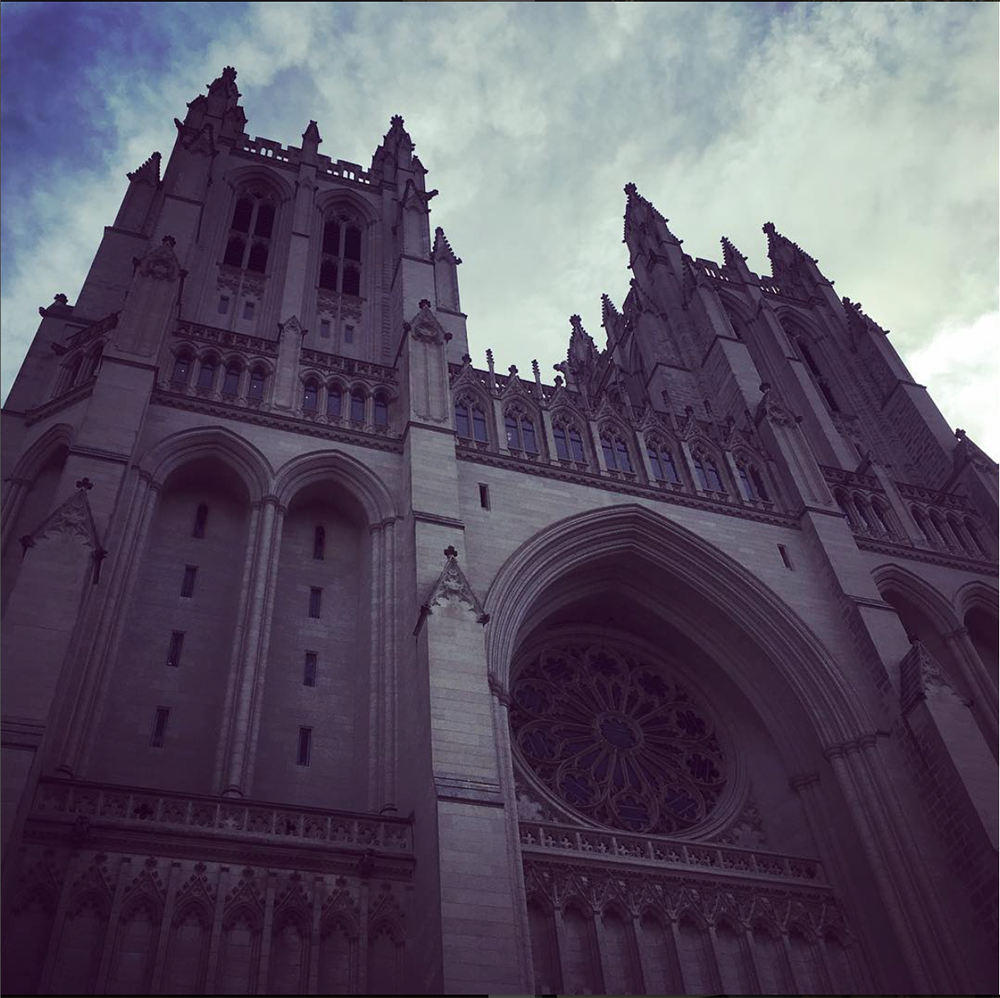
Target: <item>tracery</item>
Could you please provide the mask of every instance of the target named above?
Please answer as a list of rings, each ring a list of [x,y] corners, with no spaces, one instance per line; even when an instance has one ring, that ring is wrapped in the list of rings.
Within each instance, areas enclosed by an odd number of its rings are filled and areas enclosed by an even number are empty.
[[[519,671],[512,685],[511,723],[515,742],[526,766],[559,799],[586,818],[611,827],[656,834],[676,834],[698,825],[712,813],[726,784],[726,762],[710,716],[686,688],[645,657],[602,644],[565,644],[550,646],[533,657]]]

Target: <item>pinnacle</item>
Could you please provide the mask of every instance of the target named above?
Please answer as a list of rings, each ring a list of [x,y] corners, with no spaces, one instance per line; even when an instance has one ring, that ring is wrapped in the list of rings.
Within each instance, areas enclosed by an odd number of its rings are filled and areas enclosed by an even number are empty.
[[[131,181],[139,180],[155,184],[158,184],[160,180],[160,171],[161,155],[159,151],[154,151],[149,158],[145,161],[134,171],[127,173],[127,177]]]
[[[735,266],[738,262],[746,262],[746,256],[739,251],[728,237],[722,236],[720,240],[723,249],[724,263],[727,266]]]
[[[455,254],[445,233],[442,227],[438,226],[435,230],[435,237],[432,252],[433,258],[442,258],[447,259],[454,264],[461,264],[461,259]]]
[[[318,144],[322,141],[317,124],[316,120],[310,120],[308,125],[302,136],[303,140],[310,140],[314,141]]]

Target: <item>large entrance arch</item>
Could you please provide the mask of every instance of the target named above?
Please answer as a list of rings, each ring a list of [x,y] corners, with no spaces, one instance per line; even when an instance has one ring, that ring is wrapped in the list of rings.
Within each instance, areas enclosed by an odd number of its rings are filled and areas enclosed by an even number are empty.
[[[591,889],[591,924],[581,929],[580,870],[591,885],[607,881],[608,856],[634,865],[647,886],[615,902],[638,912],[625,950],[640,954],[639,964],[621,972],[658,980],[643,964],[682,967],[674,986],[703,981],[707,959],[713,987],[731,990],[739,981],[780,981],[799,994],[886,984],[890,990],[919,988],[944,974],[938,940],[924,946],[915,940],[933,934],[929,922],[902,899],[916,886],[899,852],[899,839],[879,794],[892,795],[878,743],[874,713],[842,663],[838,663],[802,619],[753,574],[701,538],[645,508],[625,504],[570,517],[543,530],[510,557],[494,579],[485,600],[487,661],[505,727],[520,708],[513,699],[532,647],[577,628],[602,629],[611,641],[633,637],[652,650],[661,642],[667,671],[670,657],[686,661],[689,677],[696,673],[701,696],[719,699],[739,751],[755,756],[753,781],[765,788],[771,823],[783,843],[799,843],[799,856],[776,859],[766,888],[752,871],[766,869],[769,861],[753,853],[694,849],[693,843],[726,841],[727,831],[708,825],[668,837],[633,835],[612,820],[592,821],[562,800],[562,821],[545,822],[531,800],[520,800],[519,837],[525,877],[525,932],[541,950],[541,965],[553,975],[552,952],[563,953],[562,977],[588,989],[621,975],[619,970],[579,982],[579,966],[602,967],[615,956],[602,950],[589,962],[578,954],[583,940],[602,941],[619,932],[618,917]],[[518,788],[531,782],[522,748],[510,743],[507,779]],[[743,959],[755,930],[762,941],[776,938],[774,966]],[[668,925],[668,955],[650,951],[651,925]],[[843,903],[855,944],[844,922],[824,922],[815,912],[836,910]],[[728,914],[717,890],[725,882],[738,903]],[[773,919],[776,904],[811,917]],[[803,851],[822,860],[822,870],[811,877]],[[780,869],[799,872],[782,885]],[[692,862],[699,887],[691,894]],[[685,977],[684,952],[694,961]],[[650,890],[660,899],[643,907]],[[735,809],[731,827],[741,824]]]

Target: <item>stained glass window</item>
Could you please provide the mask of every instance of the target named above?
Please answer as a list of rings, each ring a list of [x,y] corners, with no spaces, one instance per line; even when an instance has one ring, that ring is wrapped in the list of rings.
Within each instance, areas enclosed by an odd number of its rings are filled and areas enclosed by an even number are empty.
[[[719,800],[726,781],[726,763],[709,715],[683,686],[649,661],[604,645],[554,646],[537,655],[518,672],[512,687],[511,726],[521,760],[549,790],[582,816],[604,825],[651,834],[676,834],[697,825],[708,817]]]

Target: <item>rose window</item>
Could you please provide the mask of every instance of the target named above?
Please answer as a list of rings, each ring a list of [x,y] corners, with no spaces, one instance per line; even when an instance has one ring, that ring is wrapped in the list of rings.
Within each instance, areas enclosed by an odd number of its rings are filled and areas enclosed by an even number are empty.
[[[637,832],[672,834],[687,830],[707,818],[719,800],[726,781],[725,761],[710,717],[685,688],[642,657],[600,645],[552,647],[540,653],[518,672],[512,688],[511,724],[516,745],[526,765],[549,790],[580,815],[602,824]]]

